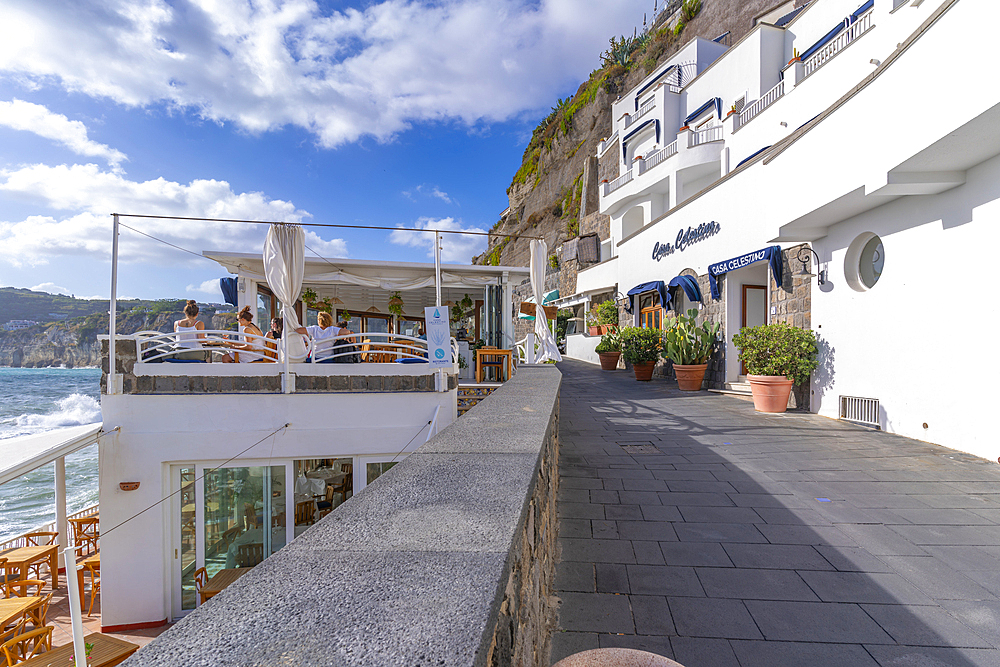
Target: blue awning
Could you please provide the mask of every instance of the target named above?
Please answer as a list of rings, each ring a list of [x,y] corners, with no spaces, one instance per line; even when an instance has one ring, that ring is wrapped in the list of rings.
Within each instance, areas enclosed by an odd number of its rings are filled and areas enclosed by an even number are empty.
[[[803,62],[835,37],[844,29],[847,23],[846,21],[841,21],[839,24],[810,47],[801,53],[799,57]]]
[[[713,299],[721,298],[716,278],[732,270],[736,270],[757,262],[765,260],[769,262],[772,274],[778,287],[782,287],[783,275],[781,256],[781,246],[770,246],[770,247],[742,255],[732,259],[710,265],[708,269],[711,292]]]
[[[849,19],[851,24],[857,21],[857,19],[871,9],[872,9],[875,0],[868,0],[863,4],[854,12],[850,15]]]
[[[740,161],[736,166],[734,170],[738,168],[747,162],[765,151],[771,147],[771,144],[760,149],[749,156]]]
[[[687,116],[684,121],[685,126],[698,117],[703,113],[714,105],[717,113],[717,117],[721,120],[722,103],[721,98],[716,97],[709,100],[696,110]]]
[[[671,298],[663,281],[650,281],[636,286],[627,292],[627,296],[632,297],[639,294],[652,291],[657,291],[660,296],[662,306],[666,307]],[[628,304],[625,309],[629,313],[633,313],[632,300],[630,297]]]
[[[622,138],[621,144],[623,153],[623,159],[627,158],[627,142],[636,134],[641,131],[650,124],[654,124],[656,142],[660,143],[660,121],[657,119],[649,119],[638,126]]]
[[[702,297],[697,280],[693,277],[685,275],[678,275],[668,283],[669,287],[679,286],[684,290],[685,294],[690,301],[697,302],[702,302]]]
[[[220,286],[225,302],[235,307],[238,306],[237,285],[237,279],[233,277],[220,278]]]

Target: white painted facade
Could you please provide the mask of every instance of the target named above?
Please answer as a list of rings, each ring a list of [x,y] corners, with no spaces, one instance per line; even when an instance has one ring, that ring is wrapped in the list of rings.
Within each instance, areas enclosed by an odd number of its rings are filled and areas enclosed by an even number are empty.
[[[297,526],[296,502],[315,497],[299,493],[296,461],[331,460],[353,466],[353,494],[362,490],[380,465],[399,461],[457,419],[457,353],[440,377],[425,364],[381,363],[289,363],[291,382],[276,382],[286,371],[283,363],[154,363],[140,359],[129,370],[129,386],[119,373],[115,391],[102,394],[102,420],[107,430],[120,427],[100,444],[100,515],[102,567],[102,624],[105,629],[126,629],[178,619],[193,608],[193,571],[214,557],[214,568],[233,567],[233,548],[220,547],[216,529],[209,538],[210,511],[220,525],[219,504],[213,509],[205,476],[217,468],[237,470],[263,485],[261,507],[250,507],[260,525],[253,539],[272,551],[291,541],[306,525]],[[336,260],[340,278],[330,280],[330,260],[308,260],[305,283],[323,296],[340,295],[342,307],[366,314],[371,302],[381,311],[400,280],[422,285],[402,292],[407,317],[423,316],[423,305],[435,302],[434,265]],[[509,302],[510,280],[520,282],[529,270],[521,267],[443,266],[442,299],[459,299],[467,292],[481,300],[485,287],[499,287]],[[207,253],[239,276],[238,303],[257,307],[257,291],[263,289],[261,256],[226,253]],[[341,379],[362,381],[348,389],[280,392],[273,387],[296,387],[296,380]],[[222,529],[244,522],[243,499],[235,489]],[[193,488],[182,489],[181,470],[194,474]],[[128,341],[142,336],[117,336],[119,354]],[[140,482],[136,490],[122,490],[121,482]],[[251,537],[251,527],[244,525],[239,534]],[[261,389],[261,379],[270,381],[271,391]],[[212,554],[205,553],[208,540],[214,540]],[[505,322],[511,320],[508,302]],[[369,377],[378,384],[368,388]],[[222,382],[233,383],[228,391]]]
[[[986,339],[997,317],[990,306],[993,272],[989,254],[1000,238],[1000,96],[987,67],[992,50],[973,28],[1000,19],[1000,9],[985,0],[878,0],[805,62],[791,61],[859,8],[861,0],[815,0],[784,26],[759,25],[678,91],[663,91],[637,124],[658,116],[665,131],[660,147],[677,141],[677,152],[649,167],[648,139],[636,138],[637,149],[619,147],[621,174],[629,163],[633,175],[601,186],[601,212],[610,215],[615,260],[578,272],[578,291],[613,286],[622,293],[641,283],[670,279],[688,269],[704,277],[710,265],[777,244],[786,248],[806,242],[817,252],[826,282],[812,282],[810,323],[822,341],[821,367],[813,376],[811,410],[838,419],[841,395],[879,399],[881,429],[997,459],[1000,446],[989,434],[987,419],[994,394],[989,387],[1000,366]],[[726,273],[723,295],[727,341],[727,381],[737,381],[740,370],[731,338],[741,323],[743,285],[769,284],[766,261]],[[883,274],[870,288],[856,278],[859,248],[875,234],[882,240]],[[656,260],[652,255],[655,243],[674,243],[679,232],[715,221],[719,232]],[[722,116],[712,107],[679,132],[672,128],[708,99],[721,98]],[[637,91],[685,57],[682,52],[617,103],[627,108],[639,101]],[[723,128],[706,144],[695,145],[694,123]],[[615,131],[622,138],[623,122],[616,114]],[[642,161],[624,162],[630,154],[644,154]],[[743,97],[742,112],[727,113]],[[969,380],[985,377],[986,390]]]

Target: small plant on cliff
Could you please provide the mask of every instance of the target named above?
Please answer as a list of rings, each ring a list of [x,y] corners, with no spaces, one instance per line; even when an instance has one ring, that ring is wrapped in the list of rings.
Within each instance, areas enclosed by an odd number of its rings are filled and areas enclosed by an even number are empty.
[[[695,18],[701,10],[702,4],[701,0],[685,0],[681,6],[681,14],[684,22],[689,22]]]

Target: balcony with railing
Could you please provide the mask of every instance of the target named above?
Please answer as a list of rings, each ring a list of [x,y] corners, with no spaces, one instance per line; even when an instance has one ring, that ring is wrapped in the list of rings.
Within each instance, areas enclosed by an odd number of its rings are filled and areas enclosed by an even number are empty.
[[[871,9],[860,16],[843,31],[803,61],[803,78],[808,77],[824,64],[836,56],[845,48],[873,27],[872,18],[873,13]]]
[[[714,126],[690,132],[688,147],[692,148],[706,144],[723,140],[723,126]]]
[[[784,95],[785,81],[781,81],[757,100],[746,106],[738,115],[736,130],[748,123],[759,114]]]
[[[648,113],[656,107],[655,97],[651,97],[639,107],[635,114],[627,115],[625,116],[623,129],[626,129]]]

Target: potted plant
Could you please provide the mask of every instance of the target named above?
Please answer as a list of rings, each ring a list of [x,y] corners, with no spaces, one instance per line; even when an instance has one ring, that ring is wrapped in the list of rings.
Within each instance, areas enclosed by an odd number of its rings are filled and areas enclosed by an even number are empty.
[[[620,334],[620,342],[622,355],[625,361],[632,365],[637,381],[651,381],[653,370],[660,355],[661,343],[661,333],[658,329],[634,327],[622,327]]]
[[[598,304],[595,308],[590,311],[596,317],[596,324],[599,328],[597,335],[601,335],[606,334],[619,326],[619,314],[616,302],[612,300],[608,300]]]
[[[739,358],[746,367],[756,410],[763,412],[785,412],[792,385],[807,382],[811,373],[817,366],[818,347],[815,333],[811,330],[804,330],[781,322],[743,329],[732,338],[739,351]]]
[[[616,370],[621,354],[621,349],[620,336],[616,328],[602,336],[602,340],[598,345],[595,350],[599,356],[602,370]]]
[[[587,314],[586,319],[588,335],[593,336],[601,335],[597,314],[596,310],[590,310]]]
[[[672,361],[679,389],[683,391],[697,391],[701,389],[707,367],[707,362],[712,353],[721,324],[710,325],[705,321],[699,326],[695,323],[699,310],[692,308],[686,314],[678,314],[664,332],[662,356]]]
[[[392,314],[400,317],[404,315],[403,309],[404,303],[401,297],[401,291],[394,291],[388,302],[388,311]]]

